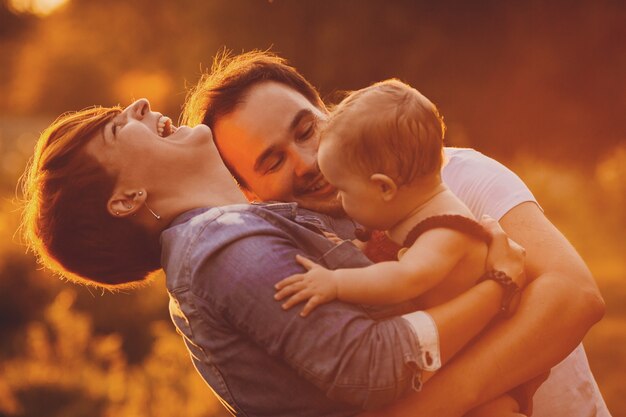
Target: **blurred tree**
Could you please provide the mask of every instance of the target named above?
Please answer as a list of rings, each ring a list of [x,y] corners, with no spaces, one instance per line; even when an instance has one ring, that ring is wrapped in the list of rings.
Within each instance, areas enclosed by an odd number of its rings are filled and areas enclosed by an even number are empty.
[[[57,113],[94,104],[124,104],[146,94],[161,111],[176,116],[184,96],[184,80],[193,84],[200,71],[223,44],[235,51],[271,48],[292,61],[326,96],[338,89],[355,89],[384,78],[396,76],[416,86],[439,105],[450,124],[449,143],[472,144],[494,155],[510,157],[519,149],[591,164],[602,158],[603,150],[626,140],[626,130],[620,120],[626,104],[626,44],[626,5],[609,0],[571,2],[534,0],[522,3],[483,2],[371,1],[274,1],[242,0],[237,2],[191,1],[184,3],[112,0],[105,4],[83,0],[73,0],[52,16],[29,23],[27,32],[13,34],[19,42],[8,44],[0,60],[5,98],[0,109],[11,114]],[[9,17],[4,10],[5,20],[25,23],[29,19]]]

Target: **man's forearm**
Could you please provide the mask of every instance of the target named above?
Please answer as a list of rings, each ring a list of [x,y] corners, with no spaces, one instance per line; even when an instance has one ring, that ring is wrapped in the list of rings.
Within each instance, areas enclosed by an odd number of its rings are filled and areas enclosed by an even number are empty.
[[[529,285],[525,291],[516,316],[499,324],[483,338],[476,342],[460,360],[461,364],[474,360],[485,368],[485,372],[478,372],[474,390],[470,398],[473,399],[472,407],[495,397],[539,375],[559,363],[580,343],[587,332],[601,317],[601,315],[590,315],[587,309],[588,295],[571,285],[569,281],[557,273],[550,274],[546,273]]]
[[[524,292],[517,314],[510,319],[499,323],[456,358],[426,385],[418,403],[414,404],[413,411],[420,410],[426,415],[451,416],[461,415],[475,406],[493,398],[538,375],[560,362],[582,339],[591,326],[601,318],[604,312],[604,304],[593,279],[583,261],[566,239],[546,218],[535,203],[527,202],[513,208],[501,220],[502,226],[511,238],[527,249],[527,273],[533,281]],[[451,398],[448,392],[455,392],[455,396]],[[423,415],[406,413],[397,415]]]
[[[568,280],[556,274],[545,274],[530,284],[524,292],[516,315],[494,326],[483,336],[461,353],[425,384],[421,392],[413,394],[384,411],[384,416],[460,416],[477,405],[495,397],[536,376],[558,363],[577,345],[597,318],[592,317],[580,306],[587,302],[585,295],[571,286]]]
[[[500,310],[503,288],[494,281],[485,281],[448,302],[427,310],[437,325],[439,336],[442,364],[446,364],[454,355],[484,329],[490,323]]]

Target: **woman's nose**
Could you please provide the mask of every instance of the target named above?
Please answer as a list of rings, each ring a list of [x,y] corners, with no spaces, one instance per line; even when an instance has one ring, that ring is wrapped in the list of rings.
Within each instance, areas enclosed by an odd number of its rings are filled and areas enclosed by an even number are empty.
[[[136,101],[127,107],[128,115],[129,116],[138,120],[143,119],[150,111],[150,103],[145,97]]]

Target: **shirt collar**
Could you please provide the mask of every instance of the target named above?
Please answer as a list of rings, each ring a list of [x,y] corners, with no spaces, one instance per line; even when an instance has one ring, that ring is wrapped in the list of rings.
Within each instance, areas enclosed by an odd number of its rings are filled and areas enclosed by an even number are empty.
[[[291,220],[295,219],[297,212],[298,205],[294,202],[254,202],[248,205],[251,207],[259,207],[276,213]],[[187,211],[175,218],[168,228],[176,226],[186,222],[192,218],[201,214],[213,208],[214,207],[204,207],[202,208],[198,208]]]
[[[255,202],[250,205],[261,207],[266,210],[268,210],[276,213],[291,220],[295,219],[296,217],[298,207],[297,203],[293,202]]]
[[[172,223],[167,227],[170,228],[186,222],[192,218],[201,214],[211,209],[213,207],[204,207],[202,208],[198,208],[187,211],[180,215],[176,217]]]

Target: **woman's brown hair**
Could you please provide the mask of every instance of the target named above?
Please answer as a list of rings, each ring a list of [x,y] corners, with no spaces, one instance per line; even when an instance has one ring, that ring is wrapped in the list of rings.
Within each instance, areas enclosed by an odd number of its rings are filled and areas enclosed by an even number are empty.
[[[85,152],[85,146],[122,110],[117,107],[112,108],[94,107],[62,115],[41,134],[36,145],[34,155],[22,178],[22,188],[24,196],[24,206],[22,214],[22,231],[27,244],[36,254],[43,265],[71,281],[113,289],[136,285],[144,280],[152,272],[160,268],[160,252],[157,239],[129,218],[114,218],[107,210],[107,202],[112,193],[116,180],[96,159]]]

